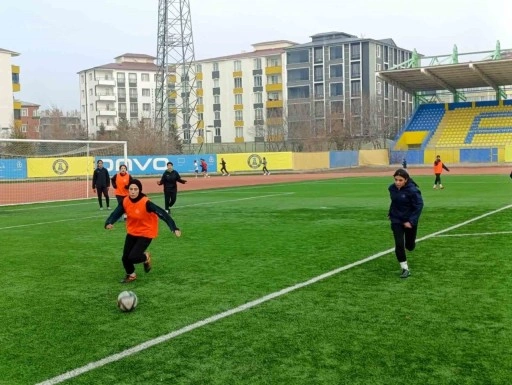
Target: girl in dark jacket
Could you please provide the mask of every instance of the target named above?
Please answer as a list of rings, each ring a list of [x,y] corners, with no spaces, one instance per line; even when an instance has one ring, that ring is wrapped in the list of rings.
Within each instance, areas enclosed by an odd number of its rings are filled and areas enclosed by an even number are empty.
[[[110,177],[107,169],[103,167],[103,161],[98,159],[97,163],[97,167],[93,173],[92,186],[93,192],[97,193],[98,201],[100,210],[103,210],[102,196],[104,196],[107,208],[107,210],[110,210],[110,201],[109,197]]]
[[[390,185],[388,189],[390,194],[391,202],[388,216],[391,222],[391,228],[394,236],[396,257],[402,268],[400,278],[407,278],[410,274],[405,249],[411,251],[415,248],[418,224],[419,219],[424,205],[421,193],[417,185],[410,177],[406,170],[402,169],[398,169],[394,174],[394,183]]]
[[[165,210],[170,214],[170,208],[175,204],[177,197],[177,182],[185,184],[187,180],[183,180],[178,172],[173,169],[173,163],[168,161],[167,166],[167,170],[163,174],[161,178],[157,183],[159,185],[163,185],[165,206]]]

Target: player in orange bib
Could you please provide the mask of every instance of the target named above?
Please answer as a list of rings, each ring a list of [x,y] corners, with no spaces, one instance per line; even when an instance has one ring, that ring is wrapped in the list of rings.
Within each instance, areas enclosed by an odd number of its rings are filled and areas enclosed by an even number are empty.
[[[127,171],[127,165],[119,165],[119,172],[111,178],[112,185],[115,190],[115,194],[118,204],[121,205],[125,197],[128,196],[128,189],[127,187],[133,178]],[[124,219],[126,219],[126,214],[124,214]]]
[[[450,171],[448,167],[441,161],[440,155],[436,155],[436,159],[434,162],[434,168],[435,180],[433,188],[435,189],[439,188],[442,189],[444,188],[441,182],[441,174],[443,170],[443,169],[449,172]]]
[[[160,207],[150,201],[148,197],[142,193],[142,185],[140,181],[136,179],[132,179],[128,187],[128,194],[107,219],[104,226],[108,230],[113,229],[115,223],[125,212],[127,215],[126,225],[127,233],[124,245],[122,261],[126,274],[125,278],[120,282],[127,283],[136,280],[135,264],[143,263],[145,272],[149,272],[152,266],[151,255],[146,251],[153,239],[157,237],[158,233],[158,219],[165,221],[169,228],[177,237],[181,237],[181,231],[177,227],[174,221],[167,212]]]

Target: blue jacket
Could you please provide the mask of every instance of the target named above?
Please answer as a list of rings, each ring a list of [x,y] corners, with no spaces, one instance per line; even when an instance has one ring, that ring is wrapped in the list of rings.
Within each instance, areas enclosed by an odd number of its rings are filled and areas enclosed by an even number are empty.
[[[388,189],[390,193],[391,203],[389,210],[389,217],[392,223],[401,223],[410,222],[412,225],[417,226],[424,204],[422,199],[421,192],[416,185],[409,180],[403,188],[399,189],[393,184],[391,184]]]

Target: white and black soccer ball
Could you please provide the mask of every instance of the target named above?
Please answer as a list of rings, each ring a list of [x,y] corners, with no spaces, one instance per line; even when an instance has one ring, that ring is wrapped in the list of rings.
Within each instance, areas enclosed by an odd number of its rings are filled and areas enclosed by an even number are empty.
[[[124,312],[128,312],[133,311],[136,307],[138,303],[138,299],[135,293],[131,291],[122,291],[118,296],[117,301],[117,305],[120,310]]]

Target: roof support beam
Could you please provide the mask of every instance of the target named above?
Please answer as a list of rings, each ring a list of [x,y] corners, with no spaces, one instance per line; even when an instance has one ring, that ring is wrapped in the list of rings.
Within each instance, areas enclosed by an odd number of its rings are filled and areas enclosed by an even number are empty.
[[[454,88],[443,80],[439,78],[439,77],[435,75],[426,68],[421,68],[421,73],[432,79],[435,82],[441,86],[445,89],[448,90],[454,94],[458,91]]]
[[[412,95],[414,95],[415,91],[412,90],[403,84],[396,81],[390,77],[387,76],[387,75],[380,72],[377,72],[376,75],[384,80],[388,83],[403,90],[408,93]]]
[[[469,66],[476,74],[478,74],[481,79],[482,79],[491,87],[496,91],[500,90],[499,89],[495,82],[492,81],[479,67],[474,63],[470,63]]]

